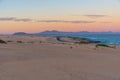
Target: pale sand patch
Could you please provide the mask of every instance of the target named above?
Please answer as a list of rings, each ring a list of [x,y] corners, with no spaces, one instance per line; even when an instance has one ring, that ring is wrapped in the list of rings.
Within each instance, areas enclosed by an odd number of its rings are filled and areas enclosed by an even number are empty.
[[[101,47],[97,49],[94,49],[96,45],[92,44],[80,44],[80,45],[72,43],[66,43],[55,41],[57,40],[53,37],[35,37],[23,36],[19,37],[15,36],[5,37],[7,36],[1,36],[2,39],[6,41],[10,40],[14,41],[7,44],[0,44],[0,80],[119,80],[120,78],[120,47],[118,44],[116,49],[109,48],[105,48]],[[25,42],[23,43],[17,43],[18,40]],[[26,43],[30,41],[34,41],[36,43]],[[42,41],[42,43],[39,42]],[[73,46],[72,47],[72,48],[69,47]]]

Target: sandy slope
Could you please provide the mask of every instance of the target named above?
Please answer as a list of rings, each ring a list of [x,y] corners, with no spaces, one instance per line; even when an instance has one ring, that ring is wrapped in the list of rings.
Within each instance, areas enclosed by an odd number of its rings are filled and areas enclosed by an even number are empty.
[[[13,36],[9,37],[5,36],[1,36],[2,39],[6,41],[10,40],[14,42],[10,42],[7,44],[0,44],[0,80],[119,80],[120,78],[120,47],[118,44],[116,49],[108,48],[101,48],[95,49],[95,45],[93,44],[79,44],[81,45],[70,43],[65,43],[57,41],[54,37],[21,37]],[[17,43],[18,40],[23,41],[23,43]],[[71,47],[72,45],[72,49]]]

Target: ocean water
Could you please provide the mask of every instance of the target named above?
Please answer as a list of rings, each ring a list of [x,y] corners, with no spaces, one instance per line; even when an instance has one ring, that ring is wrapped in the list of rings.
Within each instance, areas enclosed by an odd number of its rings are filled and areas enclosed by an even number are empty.
[[[94,33],[86,33],[82,34],[75,34],[71,35],[71,36],[83,38],[88,38],[92,40],[101,41],[101,43],[110,44],[120,44],[120,32],[119,34],[117,33],[108,33],[110,34],[106,33],[100,33],[102,34],[98,33],[96,34]]]
[[[55,33],[55,34],[47,34],[47,35],[49,35],[49,36],[71,36],[71,37],[87,38],[92,40],[95,40],[95,41],[101,41],[101,43],[104,43],[104,44],[120,44],[120,33],[57,33],[57,34]],[[46,35],[46,34],[45,35]]]

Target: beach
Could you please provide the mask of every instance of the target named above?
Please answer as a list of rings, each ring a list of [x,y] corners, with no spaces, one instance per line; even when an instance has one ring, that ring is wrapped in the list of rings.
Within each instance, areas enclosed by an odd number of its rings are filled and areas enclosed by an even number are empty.
[[[7,42],[7,44],[0,44],[0,80],[119,80],[120,78],[120,45],[116,45],[116,48],[100,47],[96,48],[95,45],[97,44],[75,44],[74,41],[65,38],[61,39],[67,41],[60,41],[56,39],[56,37],[43,36],[39,37],[35,36],[0,36],[0,40],[1,39]]]

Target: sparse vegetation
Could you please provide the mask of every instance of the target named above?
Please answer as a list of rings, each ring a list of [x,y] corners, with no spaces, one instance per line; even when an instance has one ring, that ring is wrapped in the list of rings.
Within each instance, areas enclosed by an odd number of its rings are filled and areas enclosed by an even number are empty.
[[[74,48],[72,47],[71,45],[70,49]]]
[[[111,46],[106,44],[96,44],[96,48],[101,47],[99,46],[104,47],[115,48],[115,46]]]
[[[39,42],[42,43],[42,41]]]
[[[3,44],[7,44],[7,42],[1,39],[0,38],[0,43]]]
[[[86,44],[90,43],[86,40],[80,40],[80,42],[75,42],[75,44]]]
[[[17,43],[24,43],[21,41],[17,41]]]
[[[90,42],[86,40],[80,40],[80,43],[84,44],[88,44]]]
[[[10,40],[9,40],[6,42],[14,42]]]

